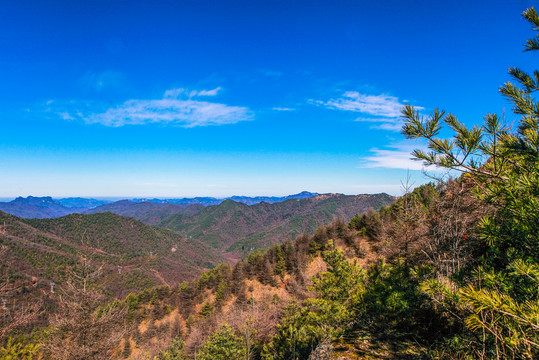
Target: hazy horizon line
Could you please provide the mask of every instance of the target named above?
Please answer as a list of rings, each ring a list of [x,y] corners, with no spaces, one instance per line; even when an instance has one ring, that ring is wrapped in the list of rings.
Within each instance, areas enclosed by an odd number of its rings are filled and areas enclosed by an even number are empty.
[[[101,200],[113,200],[117,201],[122,200],[133,200],[137,199],[146,200],[153,200],[151,199],[164,200],[191,199],[195,198],[224,199],[235,197],[246,197],[250,198],[265,197],[276,197],[276,198],[296,195],[307,192],[308,193],[318,195],[331,194],[354,195],[362,195],[364,194],[369,195],[385,193],[394,196],[384,191],[380,192],[345,193],[339,192],[326,192],[322,193],[309,191],[304,190],[297,193],[290,193],[282,195],[238,195],[238,194],[226,196],[207,196],[203,195],[187,196],[85,196],[73,195],[69,196],[35,195],[28,195],[24,196],[20,195],[14,196],[0,196],[0,202],[7,202],[12,201],[18,198],[24,198],[33,197],[38,198],[49,197],[55,200],[74,198]]]

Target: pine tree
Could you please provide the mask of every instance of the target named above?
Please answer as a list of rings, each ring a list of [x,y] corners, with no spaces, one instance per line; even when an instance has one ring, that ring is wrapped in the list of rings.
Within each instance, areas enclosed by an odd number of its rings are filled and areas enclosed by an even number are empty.
[[[200,352],[198,353],[196,358],[200,360],[243,360],[245,357],[246,350],[243,345],[242,341],[238,338],[231,327],[227,324],[223,324],[219,328],[204,344]]]
[[[158,358],[160,360],[186,360],[187,358],[184,354],[184,344],[182,340],[180,338],[176,337],[172,342],[167,350],[164,351],[160,351]]]
[[[516,132],[506,127],[500,117],[495,114],[486,114],[483,126],[475,126],[469,129],[453,115],[437,109],[426,119],[408,104],[403,112],[406,122],[402,132],[409,138],[422,138],[427,140],[430,152],[415,150],[412,156],[428,165],[434,165],[462,172],[466,178],[475,183],[475,195],[486,205],[495,206],[495,215],[483,217],[479,231],[486,248],[476,268],[457,291],[450,290],[442,283],[431,281],[424,284],[424,289],[435,297],[444,294],[446,299],[460,307],[460,311],[466,316],[465,325],[480,336],[482,342],[476,347],[471,346],[471,351],[482,357],[531,359],[539,357],[539,254],[539,144],[539,104],[531,95],[539,89],[539,70],[530,75],[518,68],[510,68],[509,73],[517,83],[508,82],[501,87],[500,91],[513,105],[513,113],[520,116]],[[539,16],[533,7],[523,13],[524,18],[531,23],[534,31],[539,32]],[[444,122],[455,133],[452,139],[442,139],[438,136]],[[526,51],[539,51],[539,34],[525,43]]]
[[[208,302],[204,304],[199,313],[200,317],[206,317],[211,315],[214,311],[215,310],[212,304]]]
[[[6,345],[0,348],[0,359],[7,360],[27,360],[38,359],[39,353],[39,345],[31,344],[23,345],[22,343],[14,341],[14,338],[8,338]]]
[[[280,323],[276,328],[276,333],[268,344],[264,345],[262,357],[266,360],[295,359],[306,359],[319,342],[341,333],[353,319],[355,313],[355,309],[361,302],[362,295],[364,291],[363,280],[363,271],[358,265],[345,259],[343,252],[333,247],[333,243],[331,239],[328,244],[329,250],[323,252],[322,256],[329,269],[317,277],[313,277],[313,285],[310,289],[314,296],[306,301],[303,307],[294,302],[285,309],[285,315]]]

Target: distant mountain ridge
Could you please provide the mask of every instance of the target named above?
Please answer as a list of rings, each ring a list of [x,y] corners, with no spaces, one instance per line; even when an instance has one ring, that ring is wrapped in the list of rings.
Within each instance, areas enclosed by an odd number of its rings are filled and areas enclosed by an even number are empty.
[[[0,210],[9,214],[25,218],[54,218],[76,213],[83,213],[95,208],[106,205],[111,203],[111,201],[77,197],[54,199],[50,196],[46,197],[39,197],[29,196],[25,198],[19,197],[9,202],[0,202]],[[318,195],[319,194],[304,191],[297,194],[281,197],[272,197],[260,196],[256,197],[238,196],[234,196],[227,198],[202,197],[173,199],[146,199],[140,198],[129,200],[119,200],[122,201],[129,201],[133,203],[148,203],[185,205],[196,204],[204,206],[217,205],[228,199],[232,199],[238,202],[245,203],[250,205],[262,202],[273,203],[294,199],[306,198]],[[167,208],[170,215],[181,212],[179,210],[175,212],[171,207],[156,208],[153,210],[163,210],[162,218],[153,220],[147,220],[148,215],[144,213],[151,208],[142,206],[137,209],[141,211],[138,216],[129,215],[129,213],[135,211],[133,206],[129,204],[123,203],[123,205],[130,205],[131,209],[120,209],[120,207],[113,207],[116,211],[110,210],[104,210],[140,219],[145,222],[153,224],[164,219]],[[193,213],[196,209],[200,209],[195,207],[189,213]],[[103,212],[101,211],[96,211],[89,213]]]
[[[304,233],[313,233],[318,227],[326,225],[337,217],[347,221],[357,214],[367,212],[370,208],[377,210],[383,206],[387,206],[394,202],[396,198],[387,194],[380,194],[347,195],[339,194],[324,194],[302,199],[289,199],[285,201],[276,203],[261,202],[253,205],[249,205],[228,199],[218,205],[205,207],[193,215],[184,215],[180,214],[172,215],[157,225],[177,231],[184,236],[197,240],[212,247],[224,252],[245,252],[256,249],[263,249],[270,245],[288,239],[292,239]]]
[[[284,239],[292,239],[303,233],[313,233],[318,227],[323,226],[336,218],[348,221],[356,214],[365,212],[370,208],[376,210],[393,202],[395,198],[386,194],[360,195],[302,193],[281,197],[252,197],[234,196],[228,199],[200,198],[137,200],[139,201],[124,200],[103,204],[103,200],[76,198],[70,198],[55,200],[50,197],[20,197],[10,202],[0,203],[0,210],[22,218],[56,218],[75,213],[95,214],[108,212],[138,220],[146,224],[168,228],[214,248],[235,258],[241,257],[243,252],[253,249],[261,249]],[[218,201],[216,205],[203,205]]]
[[[176,214],[189,215],[193,215],[199,212],[205,206],[198,204],[173,204],[165,203],[143,202],[136,202],[128,200],[122,200],[113,203],[102,205],[84,212],[84,214],[93,214],[105,212],[109,212],[136,219],[150,225],[154,225],[158,224],[170,216]]]
[[[73,208],[90,209],[112,202],[107,200],[100,200],[88,198],[76,197],[72,197],[68,198],[54,199],[60,204],[67,208]]]
[[[71,207],[67,207],[49,197],[36,197],[30,196],[26,198],[19,197],[13,200],[14,201],[0,203],[0,211],[16,216],[26,218],[51,218],[64,216],[72,213],[85,211],[85,208]]]
[[[301,193],[280,197],[258,196],[253,197],[243,196],[233,196],[224,198],[204,197],[185,198],[175,199],[153,199],[137,198],[132,200],[135,202],[150,202],[159,203],[182,204],[198,204],[206,206],[218,205],[227,200],[232,200],[249,205],[257,204],[261,202],[274,203],[285,201],[291,199],[300,199],[312,197],[319,195],[320,194],[306,191],[299,192]]]

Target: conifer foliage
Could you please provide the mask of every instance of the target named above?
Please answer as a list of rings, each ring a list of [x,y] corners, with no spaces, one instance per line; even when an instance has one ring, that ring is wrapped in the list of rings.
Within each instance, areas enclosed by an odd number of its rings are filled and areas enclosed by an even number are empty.
[[[479,227],[479,234],[485,246],[477,265],[467,276],[452,287],[443,286],[455,280],[451,277],[425,283],[423,288],[435,298],[442,296],[447,303],[457,307],[471,333],[467,339],[473,345],[465,351],[478,358],[515,358],[530,359],[539,357],[539,251],[538,243],[539,237],[539,104],[531,95],[539,89],[539,70],[530,75],[518,68],[510,68],[509,73],[515,81],[504,84],[499,91],[513,104],[513,113],[521,117],[515,130],[506,127],[496,114],[487,114],[481,127],[467,128],[453,115],[437,109],[427,118],[422,117],[412,106],[406,106],[403,112],[406,123],[402,131],[409,139],[422,138],[427,140],[429,152],[415,151],[412,156],[428,165],[434,165],[460,171],[475,184],[475,195],[484,206],[492,205],[495,210],[493,214],[482,218]],[[539,16],[533,7],[523,13],[524,18],[532,24],[534,31],[539,32]],[[451,139],[437,138],[443,122],[455,133]],[[527,52],[539,50],[539,34],[525,44]]]

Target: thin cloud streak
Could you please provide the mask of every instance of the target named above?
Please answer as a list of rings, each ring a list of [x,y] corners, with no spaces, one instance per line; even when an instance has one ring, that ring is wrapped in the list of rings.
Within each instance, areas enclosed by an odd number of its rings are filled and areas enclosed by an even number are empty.
[[[371,128],[374,129],[388,130],[389,131],[400,132],[403,126],[403,123],[399,121],[395,122],[388,122],[382,123],[378,125],[372,125]]]
[[[129,100],[117,107],[109,109],[103,113],[91,114],[85,119],[89,123],[98,123],[107,126],[117,127],[127,125],[141,125],[155,123],[178,125],[188,127],[231,124],[252,119],[252,115],[247,108],[242,107],[230,106],[223,104],[192,100],[166,99],[160,100]]]
[[[272,109],[275,111],[293,111],[297,110],[295,108],[281,107],[273,107]]]
[[[392,169],[415,170],[427,170],[432,171],[443,170],[435,166],[425,167],[422,162],[423,161],[413,160],[411,154],[414,149],[419,148],[425,150],[425,146],[419,146],[399,143],[386,146],[390,149],[382,149],[374,148],[369,151],[373,154],[362,158],[362,164],[361,168],[381,168]]]
[[[183,97],[190,98],[204,96],[215,96],[223,89],[220,87],[209,90],[191,90],[183,88],[177,88],[166,90],[163,97],[166,98],[172,98],[177,99]]]
[[[254,113],[246,107],[230,106],[225,104],[192,99],[201,96],[214,96],[222,89],[219,87],[211,90],[189,91],[185,89],[172,89],[165,91],[162,99],[141,100],[137,99],[128,100],[121,104],[107,109],[97,104],[72,101],[62,104],[55,101],[47,103],[47,111],[55,114],[63,120],[80,120],[90,124],[99,124],[112,127],[119,127],[127,125],[137,125],[156,124],[180,126],[188,128],[200,126],[209,126],[231,124],[254,119]]]
[[[347,91],[340,98],[328,100],[325,104],[326,107],[332,109],[343,110],[363,113],[371,115],[394,118],[400,116],[400,111],[404,105],[395,97],[387,95],[371,95],[361,94],[355,91]]]
[[[405,151],[376,149],[371,149],[371,153],[375,153],[371,156],[367,156],[362,159],[367,163],[362,167],[369,168],[379,168],[400,169],[421,170],[424,168],[421,162],[411,160],[411,156],[409,152]]]
[[[332,99],[328,101],[314,100],[309,100],[310,103],[329,109],[354,112],[358,113],[365,114],[365,117],[358,117],[356,121],[377,123],[380,125],[375,125],[371,128],[393,131],[399,131],[402,125],[401,117],[401,111],[406,102],[402,102],[396,97],[384,94],[376,95],[362,94],[356,91],[346,91],[340,97]],[[416,106],[416,109],[423,110],[423,107]]]

